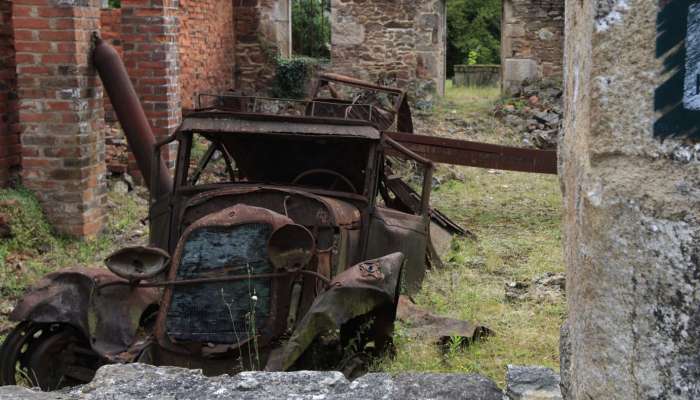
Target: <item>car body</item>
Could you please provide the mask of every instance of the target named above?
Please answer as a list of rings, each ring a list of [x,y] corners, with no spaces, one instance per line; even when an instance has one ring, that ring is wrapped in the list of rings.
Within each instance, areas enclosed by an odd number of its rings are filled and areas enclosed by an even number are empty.
[[[18,369],[34,384],[48,390],[89,381],[98,366],[108,363],[138,362],[199,368],[212,375],[250,369],[285,370],[301,368],[335,368],[350,371],[357,354],[380,353],[389,346],[400,292],[416,292],[424,276],[429,249],[431,163],[386,136],[385,131],[413,129],[405,92],[328,74],[318,80],[312,100],[302,101],[245,97],[238,95],[202,95],[199,109],[189,113],[175,133],[154,146],[151,175],[153,182],[162,176],[162,153],[175,154],[171,185],[152,185],[149,214],[150,245],[119,250],[106,260],[108,269],[75,268],[46,275],[20,302],[10,317],[20,323],[0,348],[0,378],[4,384],[16,383]],[[319,348],[327,354],[317,358]]]

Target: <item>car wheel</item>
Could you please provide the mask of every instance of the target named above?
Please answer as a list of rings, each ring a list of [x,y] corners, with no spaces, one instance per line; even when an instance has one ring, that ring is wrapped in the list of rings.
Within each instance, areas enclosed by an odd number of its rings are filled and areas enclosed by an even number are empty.
[[[67,324],[22,322],[7,336],[0,350],[0,385],[20,385],[40,388],[45,391],[55,390],[87,383],[93,378],[97,368],[103,364],[101,357],[91,349],[89,343],[78,330]]]

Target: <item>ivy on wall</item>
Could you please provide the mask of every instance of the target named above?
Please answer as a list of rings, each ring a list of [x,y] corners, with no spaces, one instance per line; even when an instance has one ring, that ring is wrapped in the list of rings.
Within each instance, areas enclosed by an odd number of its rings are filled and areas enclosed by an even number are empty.
[[[271,91],[273,96],[279,98],[301,99],[307,95],[306,90],[319,62],[318,60],[306,57],[299,57],[285,58],[277,57],[275,60],[275,74],[273,79]]]

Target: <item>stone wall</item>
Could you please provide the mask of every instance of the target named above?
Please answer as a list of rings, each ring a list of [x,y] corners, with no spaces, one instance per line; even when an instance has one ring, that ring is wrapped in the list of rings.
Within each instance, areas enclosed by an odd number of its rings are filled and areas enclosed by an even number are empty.
[[[400,0],[388,2],[381,0],[331,0],[332,40],[331,68],[334,72],[354,76],[361,79],[393,85],[410,90],[413,95],[421,99],[430,99],[432,95],[444,93],[445,68],[445,7],[444,0],[430,0],[424,1]]]
[[[502,45],[503,89],[507,92],[513,92],[524,79],[553,78],[561,78],[562,74],[564,38],[564,0],[503,0],[502,27]]]
[[[268,91],[275,70],[274,58],[279,55],[288,58],[291,54],[289,34],[289,2],[285,0],[234,0],[235,13],[234,17],[236,42],[235,59],[236,77],[235,87],[249,94]]]
[[[20,164],[21,150],[17,122],[16,86],[17,82],[15,68],[14,35],[12,24],[12,4],[7,0],[0,0],[0,187],[7,184],[13,170]]]
[[[232,0],[181,0],[179,5],[180,13],[180,25],[178,38],[180,65],[180,79],[182,107],[186,109],[194,108],[196,94],[204,92],[211,93],[220,93],[234,88],[235,56],[234,13]]]
[[[570,370],[561,372],[569,375],[570,399],[683,399],[700,398],[700,201],[699,116],[691,103],[684,103],[683,81],[696,82],[696,74],[686,74],[686,67],[696,66],[686,51],[686,43],[692,43],[700,37],[688,27],[690,1],[568,1],[566,10],[565,127],[560,149],[561,177],[565,203],[564,226],[569,316]]]

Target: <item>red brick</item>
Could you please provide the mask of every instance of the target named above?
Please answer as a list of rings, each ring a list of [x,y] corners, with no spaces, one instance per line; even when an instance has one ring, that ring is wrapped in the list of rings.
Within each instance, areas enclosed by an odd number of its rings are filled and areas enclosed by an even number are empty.
[[[49,29],[49,20],[41,18],[29,17],[22,17],[20,18],[13,18],[13,25],[14,29]]]

